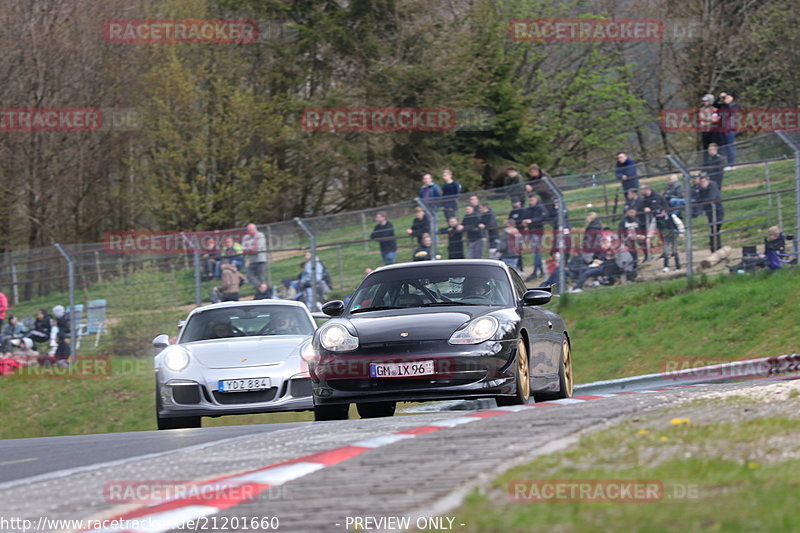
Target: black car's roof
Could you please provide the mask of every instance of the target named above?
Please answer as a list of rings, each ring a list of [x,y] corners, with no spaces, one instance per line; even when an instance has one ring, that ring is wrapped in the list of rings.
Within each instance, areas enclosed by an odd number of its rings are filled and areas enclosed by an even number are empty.
[[[456,265],[459,266],[494,266],[503,268],[504,270],[509,267],[502,261],[486,259],[452,259],[450,260],[420,261],[400,263],[378,267],[372,272],[383,272],[381,271],[426,267],[444,267]]]

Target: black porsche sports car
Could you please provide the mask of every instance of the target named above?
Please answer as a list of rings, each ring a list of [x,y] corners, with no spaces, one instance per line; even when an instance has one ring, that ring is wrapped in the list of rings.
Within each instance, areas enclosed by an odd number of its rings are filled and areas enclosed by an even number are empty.
[[[499,405],[526,404],[532,394],[536,402],[571,397],[573,388],[573,378],[570,339],[563,320],[558,314],[539,307],[549,302],[552,295],[549,288],[528,289],[520,276],[503,262],[491,260],[449,260],[398,264],[379,268],[366,277],[346,304],[339,300],[326,303],[321,311],[332,318],[315,332],[311,346],[303,355],[309,364],[316,420],[346,419],[350,403],[355,402],[360,416],[368,418],[393,415],[397,401],[420,401],[494,397]]]

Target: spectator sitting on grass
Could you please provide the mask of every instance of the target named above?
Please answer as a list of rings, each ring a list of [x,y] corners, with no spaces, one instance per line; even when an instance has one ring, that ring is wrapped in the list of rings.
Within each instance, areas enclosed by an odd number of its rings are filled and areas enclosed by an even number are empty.
[[[256,292],[253,297],[253,300],[266,299],[276,299],[277,297],[275,290],[266,283],[261,283],[258,287]]]
[[[767,236],[764,241],[766,265],[772,271],[774,271],[781,268],[782,263],[781,256],[785,254],[785,243],[786,239],[778,226],[773,226],[767,229]]]
[[[32,329],[31,328],[25,335],[25,337],[31,340],[35,344],[44,343],[50,341],[51,329],[52,329],[51,318],[46,309],[42,308],[38,310]]]
[[[2,335],[0,335],[0,345],[5,353],[10,352],[14,346],[19,346],[21,340],[24,336],[24,328],[15,315],[10,315],[6,324],[2,329]]]

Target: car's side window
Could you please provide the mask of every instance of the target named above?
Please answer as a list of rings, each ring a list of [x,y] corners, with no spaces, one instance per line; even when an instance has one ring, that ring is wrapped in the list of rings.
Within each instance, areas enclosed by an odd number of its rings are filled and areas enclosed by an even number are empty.
[[[517,297],[520,298],[524,295],[527,290],[527,287],[525,283],[516,271],[509,269],[512,281],[515,287],[517,293]]]

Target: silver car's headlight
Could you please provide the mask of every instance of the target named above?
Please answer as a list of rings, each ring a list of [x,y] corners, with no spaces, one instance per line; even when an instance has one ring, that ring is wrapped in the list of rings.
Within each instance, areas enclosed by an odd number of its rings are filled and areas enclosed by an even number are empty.
[[[467,326],[455,332],[451,337],[449,341],[450,344],[477,344],[485,341],[493,337],[496,333],[499,327],[499,322],[494,316],[484,316],[471,321]]]
[[[164,366],[171,371],[178,372],[186,368],[189,363],[189,352],[185,348],[175,345],[165,348],[163,355]]]
[[[340,324],[331,324],[324,327],[319,336],[320,343],[326,350],[338,352],[343,352],[355,350],[359,346],[358,338],[352,335],[345,327]]]

